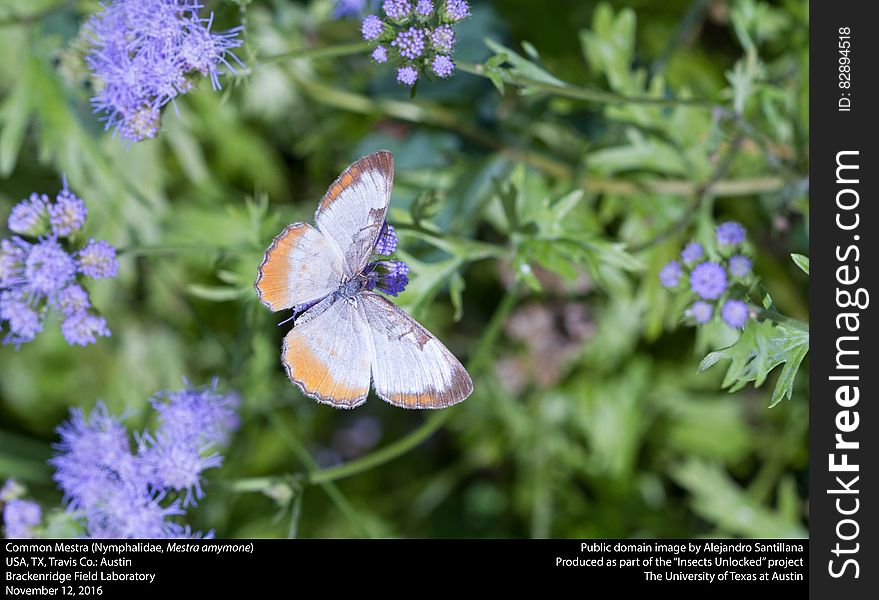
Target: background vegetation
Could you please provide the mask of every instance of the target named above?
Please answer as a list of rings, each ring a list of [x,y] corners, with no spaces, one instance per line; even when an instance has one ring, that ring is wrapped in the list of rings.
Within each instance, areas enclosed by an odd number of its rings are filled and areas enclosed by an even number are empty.
[[[740,334],[719,323],[696,330],[682,321],[683,306],[659,284],[657,273],[689,239],[709,237],[715,224],[732,218],[746,225],[757,274],[782,314],[807,321],[807,276],[790,260],[790,253],[808,254],[808,37],[806,1],[704,0],[585,2],[581,0],[474,2],[472,17],[459,25],[458,72],[450,81],[421,82],[414,99],[359,48],[359,20],[332,18],[332,1],[243,0],[206,2],[221,28],[244,24],[243,70],[214,94],[208,81],[166,110],[159,138],[129,146],[104,131],[88,105],[92,90],[75,41],[81,23],[100,6],[92,1],[2,0],[0,9],[0,187],[0,215],[33,191],[55,194],[63,173],[91,210],[86,232],[120,247],[120,277],[91,285],[92,297],[114,334],[87,348],[71,348],[53,326],[28,345],[0,347],[0,475],[17,477],[46,508],[61,505],[47,462],[57,426],[72,406],[91,407],[100,398],[142,429],[150,395],[219,376],[221,389],[240,391],[242,425],[225,450],[225,465],[208,472],[207,496],[187,517],[195,529],[214,529],[218,537],[341,536],[493,537],[805,536],[806,530],[808,387],[804,369],[793,383],[792,396],[769,408],[777,368],[761,388],[749,384],[732,394],[721,387],[727,365],[696,371],[706,353],[732,344]],[[340,412],[303,397],[286,379],[279,360],[282,318],[258,305],[252,286],[264,249],[286,223],[310,219],[317,201],[341,169],[358,157],[384,147],[394,152],[397,172],[391,213],[413,281],[398,302],[449,345],[472,372],[476,392],[462,405],[434,414],[402,411],[373,398],[354,412]]]

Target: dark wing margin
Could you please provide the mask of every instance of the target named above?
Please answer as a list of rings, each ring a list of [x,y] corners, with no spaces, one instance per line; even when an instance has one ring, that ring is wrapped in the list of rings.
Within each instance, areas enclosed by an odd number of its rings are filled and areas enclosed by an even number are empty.
[[[385,221],[391,197],[394,172],[393,156],[389,151],[381,150],[357,160],[340,174],[329,188],[319,204],[315,214],[315,223],[318,229],[334,243],[343,257],[345,274],[350,279],[359,274],[368,262]]]
[[[358,307],[368,322],[373,344],[372,380],[378,396],[389,403],[403,408],[420,409],[430,409],[443,408],[461,402],[473,392],[473,382],[461,363],[437,338],[405,312],[384,297],[370,292],[363,292],[358,299]]]

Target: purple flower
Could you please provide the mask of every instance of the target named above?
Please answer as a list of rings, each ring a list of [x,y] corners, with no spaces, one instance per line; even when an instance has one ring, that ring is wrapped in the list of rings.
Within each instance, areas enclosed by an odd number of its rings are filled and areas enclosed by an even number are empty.
[[[366,5],[366,0],[337,0],[335,6],[332,16],[335,20],[343,17],[356,15],[362,13]]]
[[[87,210],[83,201],[69,191],[65,180],[63,189],[56,197],[55,203],[48,206],[51,227],[55,236],[68,237],[82,229],[87,215]]]
[[[371,56],[373,60],[377,63],[385,63],[388,59],[387,49],[383,46],[379,45],[372,51]]]
[[[443,55],[436,55],[432,62],[432,71],[438,76],[442,78],[450,77],[453,73],[455,68],[455,64],[449,56]]]
[[[36,237],[45,233],[49,222],[48,204],[49,200],[48,196],[32,193],[29,198],[21,201],[12,208],[8,221],[8,227],[10,231],[33,237]]]
[[[27,255],[26,251],[30,246],[18,238],[0,240],[0,288],[4,288],[23,283],[23,268],[24,260]]]
[[[677,286],[683,273],[681,266],[677,261],[671,261],[660,270],[659,277],[660,281],[663,286],[667,288],[673,288]]]
[[[32,341],[43,328],[43,316],[33,309],[27,299],[25,293],[19,290],[8,290],[0,293],[0,320],[6,321],[9,330],[2,343],[9,343],[18,345]]]
[[[382,7],[387,16],[392,19],[399,20],[403,19],[411,13],[412,9],[411,3],[407,0],[384,0]]]
[[[369,15],[363,19],[361,27],[361,33],[364,40],[377,40],[384,33],[384,24],[376,15]]]
[[[0,491],[0,502],[7,502],[11,500],[17,499],[25,493],[26,489],[14,478],[9,478],[4,483]]]
[[[445,6],[445,15],[450,21],[455,22],[462,20],[470,15],[470,4],[464,0],[447,0]]]
[[[409,87],[413,86],[416,82],[420,73],[415,67],[409,66],[398,68],[397,77],[397,81]]]
[[[456,37],[454,31],[450,25],[445,24],[441,25],[431,32],[430,36],[432,45],[437,51],[449,53],[453,50],[456,43]]]
[[[692,291],[704,299],[716,299],[722,295],[727,287],[727,279],[726,272],[723,267],[716,263],[712,262],[703,262],[694,268],[690,275],[690,283]]]
[[[202,472],[207,469],[221,467],[223,459],[217,452],[204,456],[200,447],[192,443],[188,437],[168,435],[161,430],[155,439],[148,435],[143,437],[142,447],[139,453],[139,458],[142,463],[145,476],[156,486],[184,493],[183,507],[194,504],[204,496],[202,485]]]
[[[76,314],[87,311],[91,306],[90,300],[88,295],[80,285],[74,283],[68,286],[61,291],[58,297],[58,307],[66,318]]]
[[[63,493],[65,501],[71,510],[83,510],[104,500],[110,487],[124,479],[137,477],[137,471],[131,451],[126,431],[119,418],[111,415],[103,402],[99,402],[87,417],[80,407],[71,409],[70,418],[55,429],[61,440],[54,445],[57,454],[48,462],[57,469],[53,477]]]
[[[703,247],[697,242],[694,241],[687,244],[681,252],[681,258],[685,264],[692,264],[699,260],[703,254]]]
[[[723,305],[721,314],[722,318],[726,324],[733,328],[739,329],[743,328],[749,316],[749,310],[747,304],[740,300],[730,299]]]
[[[390,256],[395,252],[398,241],[394,226],[385,223],[377,240],[374,253],[383,256]]]
[[[236,411],[240,399],[234,394],[221,394],[216,391],[217,380],[211,386],[197,388],[189,387],[183,390],[159,392],[150,402],[160,416],[160,431],[175,438],[186,438],[198,446],[224,443],[230,431],[237,429],[238,423]]]
[[[688,311],[697,324],[705,324],[711,320],[713,313],[713,306],[706,302],[700,300],[693,303]]]
[[[0,241],[0,321],[5,321],[8,331],[2,342],[20,345],[32,341],[43,328],[43,323],[50,310],[59,310],[64,317],[61,328],[65,339],[72,345],[85,345],[96,341],[97,336],[110,335],[105,319],[90,312],[91,305],[88,295],[79,283],[80,274],[95,278],[116,277],[118,266],[114,249],[108,242],[92,240],[77,252],[70,249],[71,240],[67,238],[82,229],[87,213],[84,203],[69,190],[65,179],[63,188],[51,203],[46,195],[31,194],[31,198],[19,204],[23,207],[13,221],[24,223],[26,211],[38,207],[44,230],[51,224],[53,235],[31,242],[16,236]]]
[[[109,337],[111,333],[104,318],[98,315],[92,314],[84,310],[80,310],[69,315],[62,321],[61,330],[63,336],[69,345],[73,345],[86,346],[97,342],[97,336]]]
[[[745,230],[739,223],[732,221],[728,221],[719,225],[715,229],[716,237],[717,241],[720,246],[735,246],[742,243],[745,238]]]
[[[40,524],[42,517],[41,507],[33,501],[15,499],[6,502],[3,511],[3,516],[5,535],[6,538],[31,538],[35,537],[31,530]]]
[[[194,12],[184,30],[186,32],[179,49],[179,56],[182,72],[187,73],[195,70],[202,75],[210,78],[213,90],[218,90],[222,88],[218,77],[224,74],[219,65],[225,66],[232,74],[237,74],[235,68],[226,57],[230,57],[240,66],[245,66],[231,50],[242,45],[242,41],[237,36],[244,28],[239,26],[220,33],[211,32],[213,20],[213,13],[206,19],[198,19]],[[191,88],[181,82],[179,87],[181,92],[186,93]]]
[[[404,290],[409,281],[408,275],[409,269],[405,262],[399,261],[377,261],[368,265],[365,271],[368,275],[370,280],[366,289],[375,289],[381,292],[389,295],[396,296]]]
[[[743,255],[734,255],[729,260],[729,272],[735,277],[746,277],[750,272],[752,267],[752,263],[750,259]]]
[[[74,277],[76,273],[76,264],[74,260],[62,247],[56,239],[50,238],[41,241],[31,247],[24,264],[25,287],[31,292],[49,298],[54,298]]]
[[[98,403],[88,417],[81,409],[72,409],[70,418],[57,429],[62,440],[54,446],[57,454],[49,461],[56,469],[54,478],[63,492],[68,510],[83,516],[87,535],[91,537],[133,538],[199,537],[203,534],[168,519],[185,514],[184,508],[204,496],[202,471],[222,465],[222,456],[208,449],[209,445],[225,437],[231,428],[237,425],[235,411],[238,397],[219,395],[213,387],[202,390],[189,389],[178,392],[163,392],[158,395],[168,401],[153,400],[153,405],[160,410],[160,426],[154,435],[146,432],[138,436],[137,452],[132,452],[127,431],[119,418],[111,415],[103,403]]]
[[[432,14],[434,9],[433,2],[430,0],[418,0],[415,7],[415,13],[420,16],[428,17]]]
[[[116,258],[116,251],[114,247],[105,241],[91,239],[86,246],[79,251],[78,256],[78,261],[79,271],[85,275],[94,279],[111,278],[116,277],[118,269],[118,262]]]
[[[425,32],[421,29],[411,27],[407,30],[401,31],[391,43],[391,45],[396,47],[401,56],[413,60],[421,56],[425,48]]]
[[[86,30],[92,48],[86,59],[87,66],[102,84],[92,102],[95,111],[101,113],[106,126],[132,142],[156,136],[161,107],[192,88],[191,73],[199,73],[210,78],[214,89],[218,88],[222,65],[235,72],[227,57],[241,64],[237,57],[230,50],[242,44],[238,37],[241,27],[219,33],[211,32],[213,13],[207,19],[199,16],[200,5],[189,0],[112,0],[87,23]]]

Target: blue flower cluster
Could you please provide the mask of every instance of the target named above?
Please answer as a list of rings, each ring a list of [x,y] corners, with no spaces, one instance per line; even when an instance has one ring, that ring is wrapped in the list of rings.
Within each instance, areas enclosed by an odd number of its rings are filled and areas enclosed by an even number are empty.
[[[243,44],[238,37],[241,27],[222,32],[212,32],[213,12],[206,19],[199,16],[200,4],[195,0],[113,0],[85,26],[92,48],[87,57],[87,66],[102,84],[92,101],[95,111],[103,114],[107,129],[112,129],[127,140],[136,141],[154,137],[158,132],[162,107],[193,88],[193,74],[197,73],[210,78],[214,90],[220,88],[221,65],[234,73],[235,69],[228,59],[244,65],[230,50]]]
[[[422,74],[429,73],[444,79],[454,74],[455,66],[452,56],[456,43],[456,38],[453,25],[470,16],[470,5],[464,0],[447,0],[435,3],[431,0],[385,0],[381,6],[387,18],[383,20],[376,15],[369,15],[362,21],[361,32],[364,39],[376,43],[371,52],[372,59],[378,63],[394,62],[397,70],[397,82],[409,87],[414,86]]]
[[[82,520],[88,538],[132,538],[203,537],[175,520],[203,497],[202,476],[204,470],[221,466],[222,458],[213,448],[226,442],[230,432],[238,427],[238,395],[224,395],[216,392],[216,380],[212,386],[162,392],[152,399],[152,405],[159,417],[159,425],[155,432],[136,435],[136,450],[132,451],[127,430],[119,417],[111,415],[103,403],[98,403],[88,416],[80,409],[72,409],[70,418],[57,428],[61,441],[55,445],[56,455],[49,461],[56,469],[54,478],[63,492],[67,511]]]
[[[32,538],[37,537],[37,528],[41,525],[42,517],[42,511],[39,505],[35,502],[21,498],[25,491],[23,487],[15,479],[8,479],[0,490],[0,500],[3,504],[3,517],[4,537],[9,538]]]
[[[404,290],[409,281],[408,275],[409,267],[405,262],[396,260],[376,260],[368,264],[364,271],[368,276],[367,289],[374,289],[389,295],[396,296]],[[394,227],[385,223],[375,245],[374,253],[380,257],[389,257],[396,251],[397,243],[397,237]]]
[[[34,193],[14,206],[8,219],[8,228],[14,235],[0,241],[0,328],[4,322],[8,330],[2,341],[19,346],[33,340],[43,329],[46,316],[54,309],[62,318],[61,331],[68,344],[84,346],[96,342],[98,336],[110,336],[106,320],[93,311],[89,296],[81,284],[82,277],[97,279],[116,277],[118,267],[115,248],[105,241],[91,239],[78,249],[74,244],[84,225],[87,214],[85,204],[69,190],[66,181],[62,190],[52,202],[47,195]]]
[[[744,283],[751,273],[752,261],[740,251],[745,241],[745,229],[738,223],[729,221],[715,227],[715,236],[719,256],[719,260],[706,260],[704,246],[694,241],[687,244],[681,252],[679,261],[672,261],[665,265],[659,274],[660,281],[665,288],[684,291],[685,285],[696,298],[686,313],[698,324],[705,324],[713,319],[716,311],[715,302],[720,308],[720,317],[731,328],[742,329],[750,316],[748,305],[743,300],[730,297],[729,292],[734,283]]]

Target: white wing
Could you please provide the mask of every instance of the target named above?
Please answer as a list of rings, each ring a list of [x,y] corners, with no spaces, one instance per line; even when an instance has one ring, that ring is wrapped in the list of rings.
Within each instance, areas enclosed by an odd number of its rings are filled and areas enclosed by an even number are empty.
[[[291,380],[307,395],[319,401],[341,408],[353,408],[363,403],[367,398],[370,386],[370,365],[372,361],[372,346],[366,321],[352,301],[344,299],[333,300],[329,298],[325,302],[329,303],[329,307],[318,306],[308,312],[284,338],[282,349],[282,361]]]
[[[316,210],[315,221],[317,228],[337,246],[340,255],[344,257],[344,273],[350,279],[359,274],[367,263],[383,226],[390,201],[393,181],[393,157],[389,151],[379,151],[360,159],[347,168],[329,188]]]
[[[473,389],[472,379],[455,356],[427,330],[407,314],[385,298],[370,292],[363,292],[358,298],[358,308],[368,324],[373,344],[372,378],[377,395],[391,404],[405,408],[442,408],[462,401],[468,397]]]
[[[337,247],[318,230],[306,223],[293,223],[277,236],[269,248],[261,265],[255,287],[261,302],[274,312],[323,298],[338,288],[343,274],[343,258]]]

